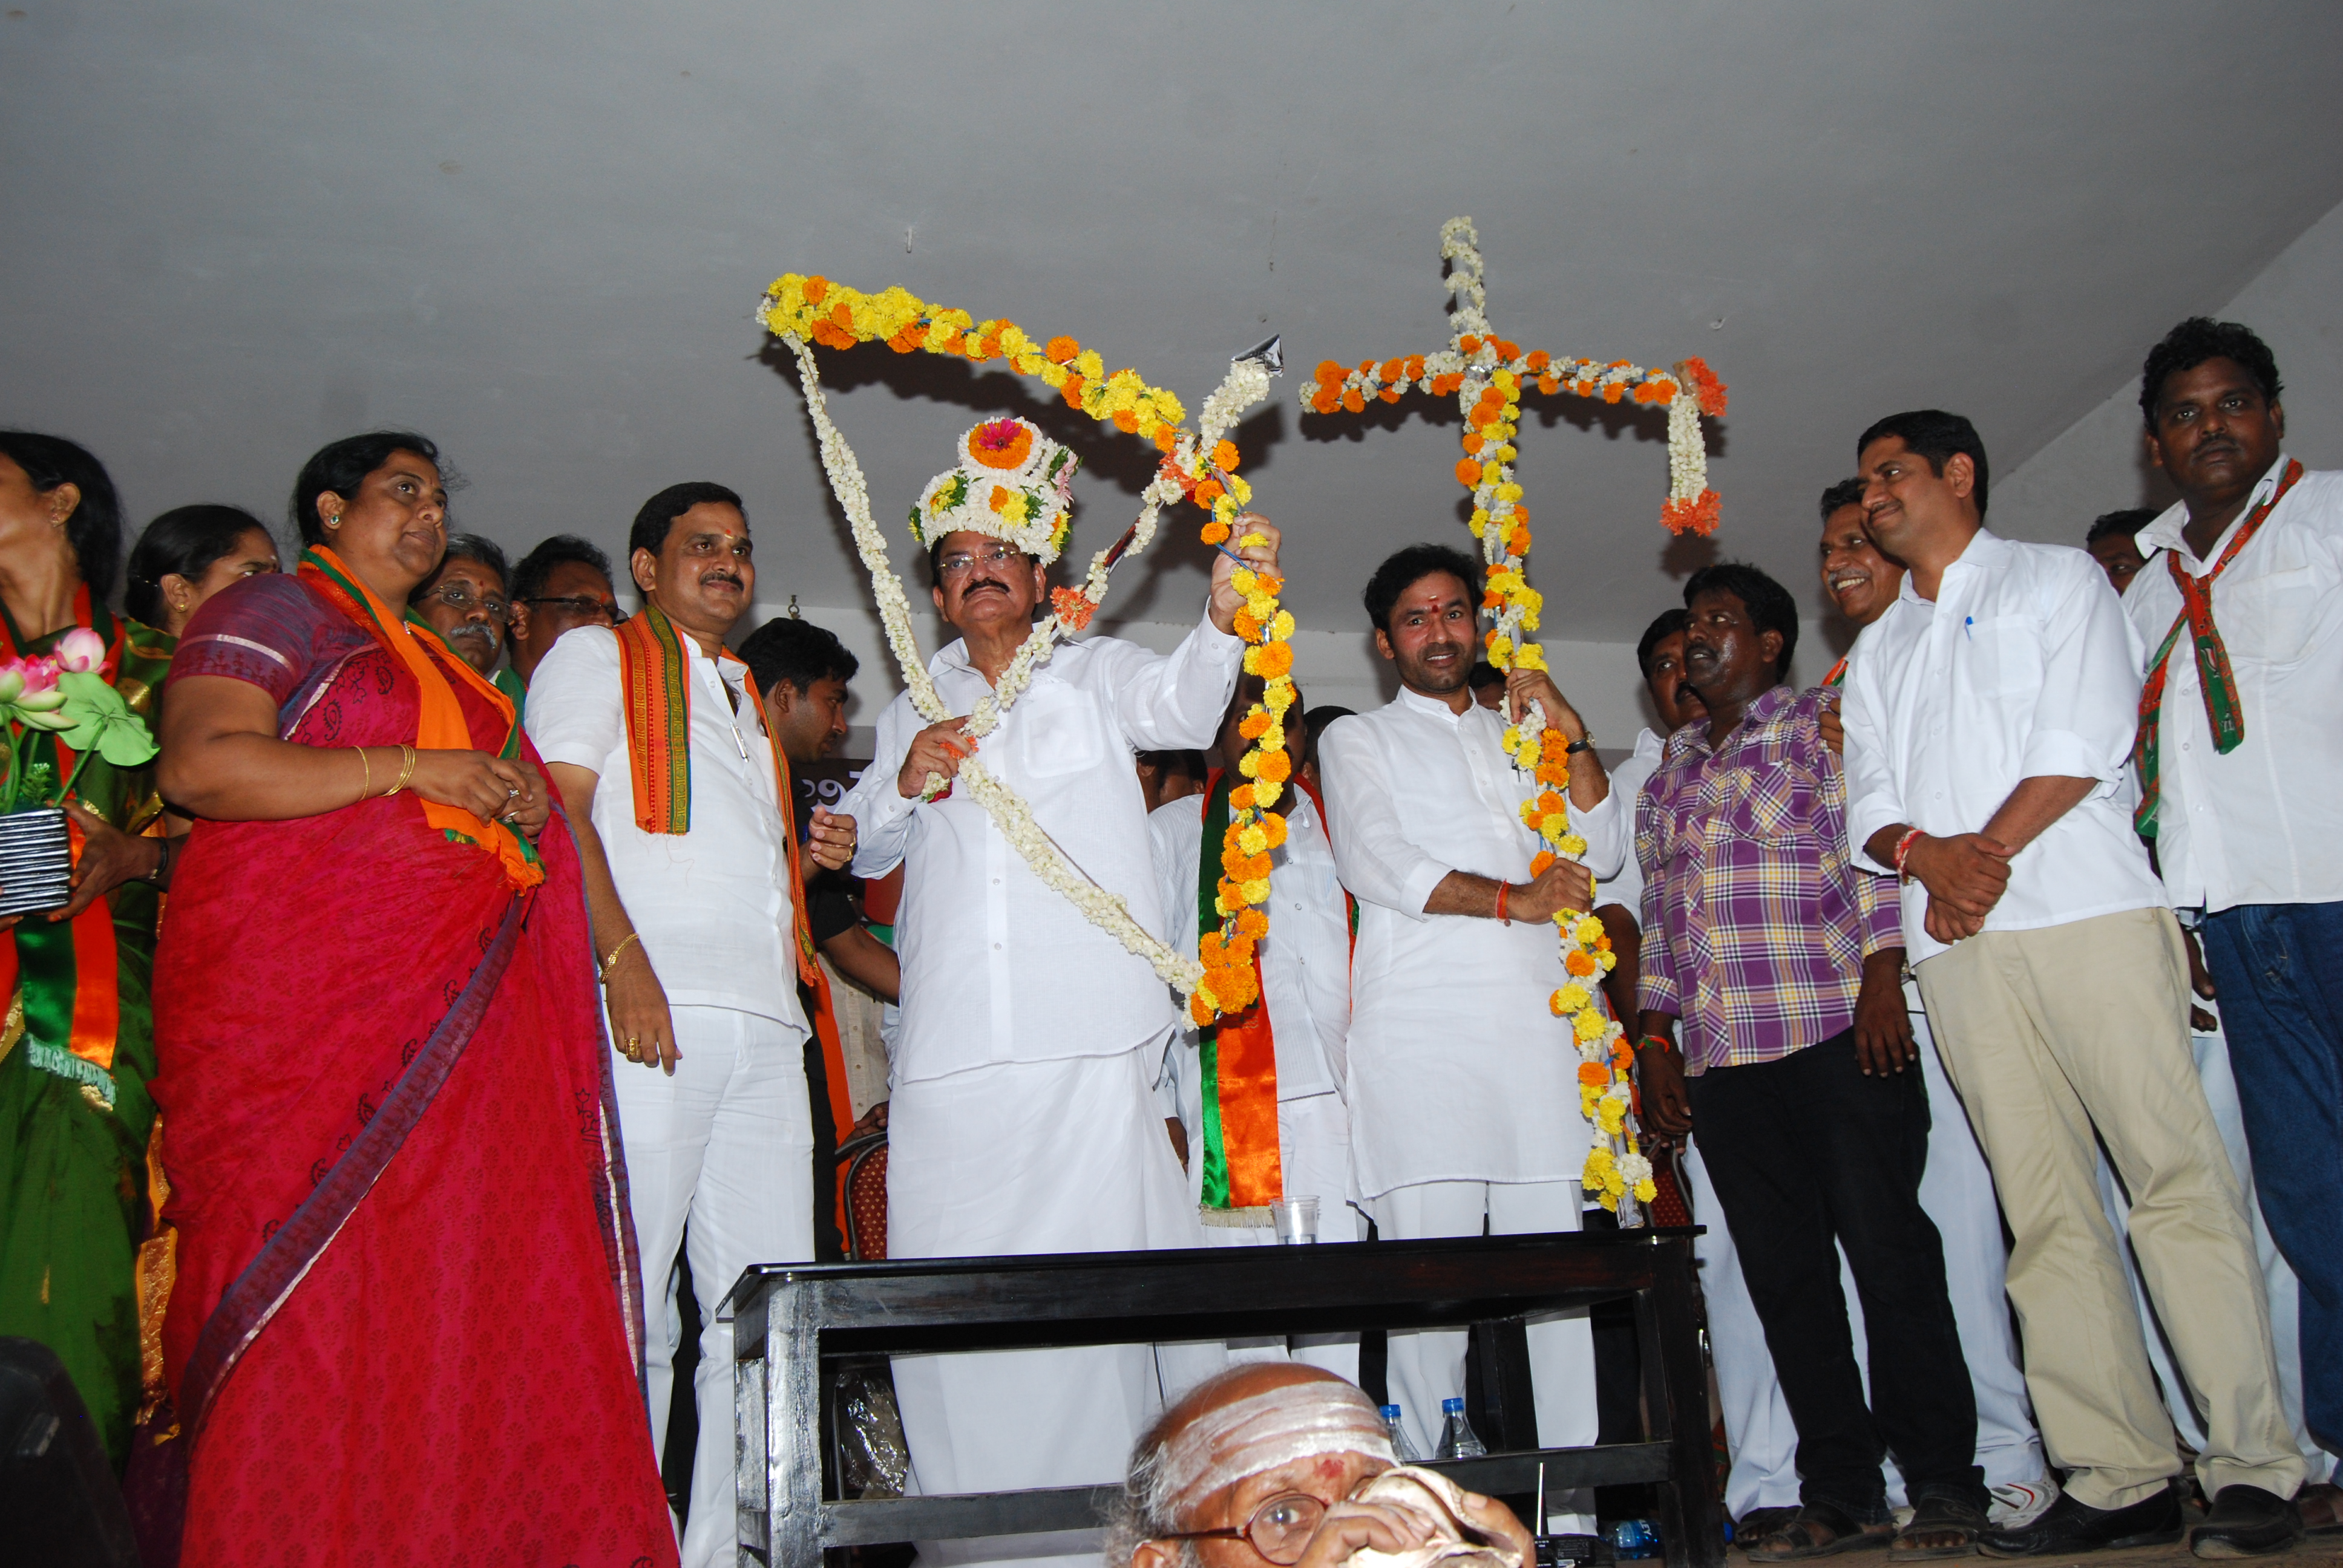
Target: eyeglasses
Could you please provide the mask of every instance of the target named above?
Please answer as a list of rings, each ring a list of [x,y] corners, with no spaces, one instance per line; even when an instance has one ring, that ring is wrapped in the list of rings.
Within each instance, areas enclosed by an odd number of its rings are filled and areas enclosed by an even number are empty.
[[[1022,552],[1006,546],[996,546],[979,555],[957,553],[943,558],[939,564],[941,575],[947,578],[956,578],[964,576],[979,563],[994,566],[1022,558]]]
[[[1151,1538],[1161,1542],[1211,1539],[1244,1539],[1266,1562],[1285,1568],[1299,1562],[1329,1506],[1320,1499],[1301,1493],[1289,1493],[1273,1498],[1260,1505],[1243,1527],[1186,1532]]]
[[[584,596],[565,596],[525,598],[517,602],[527,605],[558,607],[587,620],[612,626],[625,622],[628,618],[628,612],[616,604]]]
[[[468,612],[477,608],[485,609],[489,619],[498,625],[508,621],[509,611],[508,602],[498,595],[476,596],[468,586],[459,581],[451,581],[429,592],[427,597],[435,598],[461,612]]]

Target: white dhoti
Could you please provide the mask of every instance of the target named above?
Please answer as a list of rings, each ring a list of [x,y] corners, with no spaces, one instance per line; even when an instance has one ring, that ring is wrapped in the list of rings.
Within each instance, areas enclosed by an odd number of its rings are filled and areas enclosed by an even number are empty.
[[[1200,1226],[1151,1091],[1161,1044],[1119,1055],[984,1067],[895,1086],[890,1115],[889,1241],[890,1258],[1009,1255],[1201,1246]],[[1151,1346],[1132,1345],[895,1357],[892,1371],[917,1493],[933,1494],[1120,1483],[1134,1440],[1162,1406]],[[1100,1537],[1096,1531],[919,1543],[926,1563],[1095,1562]]]
[[[672,1076],[616,1057],[613,1072],[648,1316],[645,1357],[651,1432],[664,1442],[682,1323],[674,1318],[670,1276],[689,1224],[689,1255],[701,1316],[700,1356],[693,1380],[700,1419],[680,1561],[689,1568],[731,1563],[736,1553],[733,1325],[717,1308],[745,1268],[812,1258],[812,1136],[800,1030],[778,1020],[725,1008],[679,1005],[670,1009],[680,1059]]]
[[[1992,1180],[1962,1105],[1937,1057],[1925,1014],[1915,1007],[1911,1018],[1931,1111],[1928,1159],[1920,1191],[1921,1202],[1942,1237],[1947,1286],[1977,1407],[1976,1460],[1989,1486],[2042,1483],[2046,1464],[2020,1368],[2004,1284],[2007,1256]],[[1769,1351],[1698,1151],[1696,1134],[1683,1164],[1693,1189],[1695,1219],[1708,1229],[1695,1244],[1731,1463],[1725,1493],[1727,1513],[1736,1520],[1756,1507],[1797,1507],[1796,1429],[1782,1394]],[[1853,1335],[1860,1344],[1865,1332],[1858,1295],[1842,1253],[1842,1286]],[[1884,1467],[1892,1503],[1902,1507],[1906,1499],[1892,1461]],[[1857,1357],[1867,1388],[1868,1362]]]
[[[2332,1480],[2336,1461],[2308,1432],[2304,1419],[2299,1328],[2299,1294],[2297,1278],[2272,1240],[2255,1194],[2251,1166],[2237,1089],[2225,1039],[2217,1030],[2209,1033],[2192,1032],[2191,1048],[2208,1105],[2244,1194],[2268,1308],[2283,1412],[2308,1468],[2307,1483]],[[2103,1152],[2097,1167],[2102,1197],[2137,1303],[2148,1355],[2175,1427],[2185,1442],[2201,1452],[2208,1442],[2194,1393],[2179,1373],[2171,1349],[2143,1282],[2127,1234],[2129,1202]]]

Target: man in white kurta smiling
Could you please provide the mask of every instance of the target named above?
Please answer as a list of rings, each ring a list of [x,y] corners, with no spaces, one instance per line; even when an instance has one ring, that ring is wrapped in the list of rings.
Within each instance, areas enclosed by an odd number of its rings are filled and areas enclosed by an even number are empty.
[[[924,799],[931,774],[950,781],[970,750],[960,719],[926,725],[904,695],[880,717],[873,763],[843,804],[864,835],[854,869],[868,878],[906,867],[898,936],[903,979],[901,1030],[892,1065],[889,1239],[890,1257],[972,1256],[1198,1246],[1201,1229],[1150,1087],[1178,1018],[1172,996],[1152,970],[1037,877],[966,789]],[[1216,557],[1208,617],[1168,656],[1105,637],[1062,644],[973,754],[1024,801],[1054,846],[1153,933],[1165,926],[1133,752],[1209,745],[1242,668],[1233,560]],[[918,1489],[936,1493],[1110,1483],[1159,1402],[1151,1351],[1140,1346],[898,1358],[894,1375]],[[993,688],[1047,603],[1046,568],[1062,545],[1071,456],[1022,420],[980,425],[961,439],[960,465],[930,484],[915,515],[915,534],[929,549],[938,612],[960,636],[929,665],[940,696],[962,716]],[[1094,1553],[1087,1535],[920,1545],[929,1562]],[[1238,528],[1250,564],[1274,569],[1278,532],[1256,518]]]
[[[1531,877],[1538,840],[1519,812],[1533,794],[1502,747],[1506,717],[1475,704],[1468,683],[1477,642],[1476,564],[1453,548],[1421,544],[1398,552],[1376,569],[1364,596],[1378,652],[1395,665],[1403,689],[1388,707],[1331,724],[1318,747],[1332,848],[1344,884],[1360,902],[1349,1051],[1353,1160],[1359,1188],[1382,1237],[1402,1239],[1577,1231],[1589,1135],[1577,1092],[1578,1051],[1548,1001],[1566,980],[1552,915],[1590,908],[1593,881],[1583,866],[1566,859]],[[1530,1350],[1540,1442],[1552,1446],[1595,1442],[1591,1335],[1583,1315],[1531,1325]],[[1390,1336],[1389,1382],[1420,1452],[1430,1453],[1440,1433],[1442,1400],[1463,1395],[1464,1332],[1431,1331]],[[1533,696],[1571,744],[1573,804],[1591,810],[1608,792],[1582,723],[1543,671],[1516,668],[1507,684],[1513,710]]]

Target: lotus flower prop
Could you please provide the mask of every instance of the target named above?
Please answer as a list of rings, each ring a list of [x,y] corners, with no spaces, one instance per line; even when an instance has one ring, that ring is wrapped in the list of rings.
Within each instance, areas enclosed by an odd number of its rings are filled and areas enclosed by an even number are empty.
[[[101,673],[106,653],[105,642],[86,628],[75,628],[61,638],[54,654],[0,662],[0,724],[5,725],[7,775],[0,783],[0,814],[58,804],[70,796],[81,770],[94,754],[118,767],[135,767],[155,757],[158,748],[146,726]],[[59,744],[75,754],[72,770],[53,794],[48,787],[55,775],[47,764],[28,763],[33,737],[44,732],[55,736]]]

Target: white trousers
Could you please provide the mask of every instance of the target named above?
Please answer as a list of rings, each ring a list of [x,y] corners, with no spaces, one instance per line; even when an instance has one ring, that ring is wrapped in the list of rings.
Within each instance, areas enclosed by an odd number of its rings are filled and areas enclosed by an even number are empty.
[[[1399,1187],[1368,1201],[1381,1238],[1394,1240],[1579,1231],[1584,1191],[1579,1182],[1503,1183],[1443,1181]],[[1530,1322],[1527,1335],[1539,1443],[1546,1447],[1592,1445],[1599,1438],[1591,1322],[1583,1310]],[[1442,1401],[1464,1397],[1468,1331],[1427,1330],[1391,1333],[1388,1338],[1387,1390],[1419,1454],[1434,1458],[1442,1427]],[[1549,1529],[1574,1533],[1593,1530],[1591,1492],[1548,1493]]]
[[[986,1067],[894,1087],[890,1118],[890,1257],[987,1256],[1201,1246],[1201,1230],[1152,1091],[1161,1044],[1119,1055]],[[1162,1406],[1152,1348],[1147,1344],[894,1357],[894,1380],[917,1492],[928,1494],[1120,1483],[1135,1438]],[[1097,1563],[1097,1531],[918,1543],[923,1563]]]
[[[652,1432],[664,1442],[681,1323],[674,1319],[670,1277],[689,1221],[689,1257],[701,1314],[700,1357],[694,1379],[699,1419],[689,1514],[680,1545],[683,1568],[729,1564],[737,1554],[732,1324],[717,1308],[744,1269],[756,1264],[812,1258],[812,1137],[800,1030],[772,1019],[721,1008],[677,1005],[671,1010],[680,1059],[672,1076],[614,1055],[614,1075],[647,1311],[646,1366]]]
[[[2308,1432],[2303,1418],[2298,1279],[2271,1238],[2255,1194],[2251,1163],[2226,1039],[2217,1031],[2191,1034],[2192,1051],[2213,1118],[2244,1192],[2263,1281],[2277,1360],[2281,1405],[2308,1469],[2307,1483],[2331,1480],[2337,1461]],[[2171,1348],[2148,1295],[2127,1235],[2129,1203],[2103,1152],[2097,1166],[2102,1198],[2134,1292],[2150,1361],[2177,1431],[2190,1447],[2201,1452],[2209,1441],[2191,1392],[2178,1372]]]
[[[2020,1366],[2004,1289],[2006,1252],[1992,1179],[1961,1103],[1938,1059],[1924,1012],[1915,1009],[1911,1018],[1931,1111],[1928,1158],[1920,1190],[1921,1204],[1941,1233],[1949,1294],[1977,1407],[1976,1458],[1989,1485],[2039,1482],[2045,1475],[2044,1457]],[[1725,1489],[1725,1509],[1736,1520],[1756,1507],[1797,1507],[1796,1433],[1727,1228],[1698,1153],[1696,1134],[1682,1165],[1693,1187],[1695,1221],[1708,1228],[1695,1244],[1731,1463]],[[1855,1341],[1861,1344],[1865,1333],[1859,1299],[1842,1252],[1842,1290]],[[1892,1503],[1905,1505],[1902,1480],[1891,1462],[1884,1466]],[[1857,1357],[1867,1387],[1868,1363]]]
[[[1288,1197],[1315,1196],[1319,1202],[1319,1244],[1361,1241],[1366,1233],[1363,1218],[1349,1201],[1350,1151],[1348,1111],[1339,1094],[1332,1091],[1279,1102],[1281,1175]],[[1161,1346],[1158,1353],[1166,1392],[1171,1398],[1231,1362],[1292,1360],[1327,1370],[1355,1384],[1359,1381],[1360,1337],[1356,1332],[1232,1341],[1223,1357],[1213,1354],[1213,1347]],[[1238,1226],[1205,1223],[1202,1244],[1212,1247],[1278,1245],[1274,1226]],[[1201,1188],[1201,1140],[1192,1131],[1190,1170],[1191,1187]],[[1191,1357],[1200,1347],[1205,1354],[1201,1363]]]

